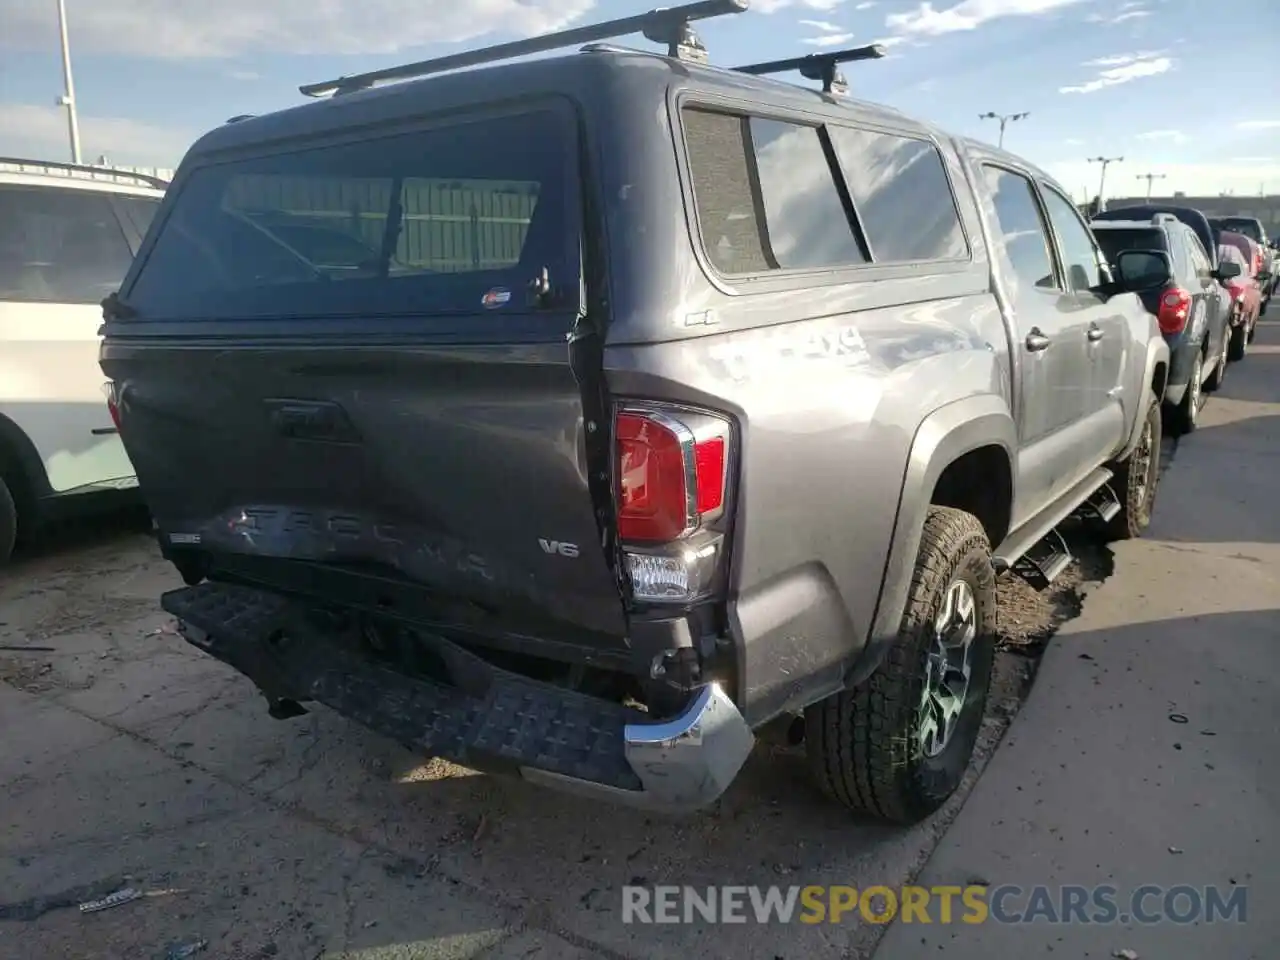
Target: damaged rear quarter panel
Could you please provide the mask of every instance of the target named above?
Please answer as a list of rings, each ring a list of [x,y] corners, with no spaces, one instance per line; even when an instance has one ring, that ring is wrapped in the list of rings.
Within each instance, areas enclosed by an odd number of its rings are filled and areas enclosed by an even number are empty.
[[[865,644],[880,593],[912,440],[924,415],[958,398],[980,394],[1009,395],[1008,353],[1001,319],[989,294],[961,292],[976,285],[971,274],[738,297],[714,308],[724,333],[647,346],[618,346],[606,351],[606,374],[614,396],[653,397],[724,411],[736,420],[739,433],[738,486],[731,558],[730,625],[738,651],[738,699],[752,725],[812,702],[842,685],[847,668]],[[895,297],[937,296],[922,302],[883,306]],[[756,325],[779,315],[806,318],[779,325]]]

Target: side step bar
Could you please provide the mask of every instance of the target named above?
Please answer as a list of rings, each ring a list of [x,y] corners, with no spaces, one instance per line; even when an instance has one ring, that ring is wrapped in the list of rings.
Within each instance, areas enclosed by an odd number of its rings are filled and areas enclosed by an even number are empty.
[[[1114,474],[1107,468],[1098,468],[1062,496],[1033,522],[1010,534],[1000,546],[992,560],[997,572],[1012,571],[1037,590],[1044,590],[1069,566],[1073,558],[1065,541],[1057,529],[1062,522],[1073,515],[1106,521],[1112,519],[1122,508],[1109,482]]]
[[[1120,513],[1122,509],[1121,501],[1109,482],[1104,484],[1097,490],[1075,511],[1074,515],[1082,520],[1106,523],[1110,521]]]

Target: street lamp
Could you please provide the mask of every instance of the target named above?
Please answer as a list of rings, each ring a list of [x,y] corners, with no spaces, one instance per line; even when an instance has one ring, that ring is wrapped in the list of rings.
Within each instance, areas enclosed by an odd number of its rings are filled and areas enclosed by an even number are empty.
[[[1097,199],[1098,203],[1099,211],[1105,209],[1105,201],[1104,197],[1106,170],[1111,163],[1124,161],[1124,156],[1110,157],[1101,157],[1088,158],[1088,162],[1101,164],[1101,172],[1098,195]]]
[[[59,24],[65,88],[64,94],[56,102],[67,110],[69,136],[73,163],[79,164],[81,160],[80,138],[76,108],[67,27],[65,0],[57,0],[57,5]]]
[[[1137,179],[1146,180],[1147,184],[1146,191],[1146,199],[1148,202],[1151,198],[1153,181],[1165,179],[1167,175],[1161,174],[1146,173],[1137,175]]]
[[[979,119],[993,119],[999,121],[999,135],[998,146],[1002,149],[1006,126],[1010,122],[1021,120],[1029,116],[1029,111],[1005,115],[1001,115],[990,111],[985,113],[979,114]]]

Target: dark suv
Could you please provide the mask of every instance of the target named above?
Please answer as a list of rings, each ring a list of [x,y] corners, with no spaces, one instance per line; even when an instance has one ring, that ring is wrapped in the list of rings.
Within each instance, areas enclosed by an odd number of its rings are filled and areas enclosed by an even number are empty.
[[[1239,266],[1230,262],[1213,267],[1195,230],[1170,213],[1156,213],[1148,220],[1095,219],[1091,225],[1099,244],[1117,273],[1138,289],[1145,308],[1156,317],[1171,354],[1170,375],[1166,391],[1167,417],[1178,432],[1194,431],[1204,398],[1202,388],[1213,392],[1222,384],[1227,369],[1230,334],[1230,303],[1224,303],[1220,294],[1221,285]]]
[[[960,784],[982,725],[996,644],[996,575],[1014,573],[1043,588],[1071,563],[1059,524],[1082,517],[1108,540],[1139,536],[1156,496],[1168,347],[1132,287],[1116,280],[1063,185],[1021,158],[889,109],[845,98],[836,64],[881,55],[877,46],[728,69],[710,64],[688,21],[745,8],[733,0],[708,1],[303,89],[333,98],[219,127],[190,149],[133,270],[106,305],[102,367],[165,554],[189,585],[162,598],[190,641],[254,679],[278,718],[317,700],[420,751],[610,801],[679,810],[712,803],[736,776],[762,726],[778,721],[805,740],[819,783],[848,807],[905,822],[934,811]],[[668,44],[666,55],[597,44],[569,55],[502,63],[512,57],[639,32]],[[358,240],[352,257],[315,237],[321,228]],[[763,76],[798,70],[821,90]]]

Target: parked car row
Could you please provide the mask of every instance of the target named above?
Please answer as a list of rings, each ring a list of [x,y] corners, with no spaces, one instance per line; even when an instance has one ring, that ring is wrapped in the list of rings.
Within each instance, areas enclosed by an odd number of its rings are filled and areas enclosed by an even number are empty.
[[[49,519],[116,501],[137,487],[134,471],[105,404],[99,359],[102,300],[118,287],[140,245],[168,184],[141,174],[73,164],[0,158],[0,566],[8,559],[18,537],[36,534]]]
[[[1165,418],[1177,433],[1194,431],[1207,393],[1215,391],[1224,383],[1229,363],[1244,359],[1265,306],[1263,290],[1269,280],[1269,260],[1262,255],[1263,246],[1246,235],[1225,228],[1246,223],[1242,218],[1211,220],[1193,207],[1150,204],[1114,208],[1096,214],[1090,226],[1113,268],[1138,290],[1144,306],[1156,319],[1172,355],[1165,400]]]

